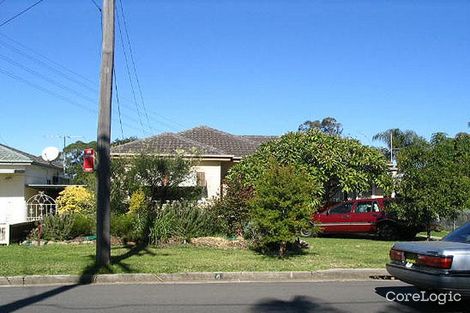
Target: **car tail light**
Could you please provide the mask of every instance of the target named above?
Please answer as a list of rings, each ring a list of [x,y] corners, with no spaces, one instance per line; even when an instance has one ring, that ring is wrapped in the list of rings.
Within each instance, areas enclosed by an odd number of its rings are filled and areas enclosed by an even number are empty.
[[[399,250],[391,249],[390,252],[390,259],[396,261],[403,261],[405,258],[404,252]]]
[[[452,265],[453,258],[450,256],[436,256],[418,255],[417,264],[435,268],[446,269],[450,269]]]

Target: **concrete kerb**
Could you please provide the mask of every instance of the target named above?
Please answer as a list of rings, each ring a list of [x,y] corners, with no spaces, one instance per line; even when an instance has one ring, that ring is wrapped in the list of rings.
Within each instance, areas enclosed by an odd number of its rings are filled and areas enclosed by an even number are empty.
[[[0,277],[0,286],[19,286],[42,285],[57,285],[80,284],[84,281],[91,283],[103,284],[116,283],[171,283],[194,282],[259,282],[282,281],[335,281],[358,280],[367,280],[376,277],[387,277],[388,275],[384,269],[331,269],[327,270],[294,272],[198,272],[184,273],[162,274],[148,274],[144,273],[134,274],[102,274],[86,277],[85,278],[78,275],[41,275]]]

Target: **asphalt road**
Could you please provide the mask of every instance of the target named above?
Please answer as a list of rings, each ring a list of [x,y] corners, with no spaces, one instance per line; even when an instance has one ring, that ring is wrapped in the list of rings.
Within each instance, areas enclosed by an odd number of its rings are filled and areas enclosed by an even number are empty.
[[[393,302],[386,299],[387,293],[418,293],[417,289],[396,281],[369,280],[371,281],[327,282],[242,283],[140,284],[87,285],[71,286],[0,287],[0,313],[19,312],[141,312],[207,313],[214,312],[298,312],[302,313],[313,312],[356,312],[360,313],[377,312],[463,312],[462,308],[470,307],[470,303],[454,302],[441,305],[435,302]]]

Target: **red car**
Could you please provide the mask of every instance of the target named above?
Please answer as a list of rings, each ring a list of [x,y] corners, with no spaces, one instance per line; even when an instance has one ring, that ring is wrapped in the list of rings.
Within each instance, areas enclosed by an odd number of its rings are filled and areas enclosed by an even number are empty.
[[[362,199],[343,202],[323,209],[312,215],[311,223],[315,226],[320,227],[320,232],[324,234],[366,233],[371,234],[377,234],[381,239],[388,240],[395,240],[399,238],[409,239],[415,237],[417,230],[406,228],[385,212],[385,208],[392,199],[377,198],[375,199]],[[302,232],[303,235],[308,235],[307,232]]]

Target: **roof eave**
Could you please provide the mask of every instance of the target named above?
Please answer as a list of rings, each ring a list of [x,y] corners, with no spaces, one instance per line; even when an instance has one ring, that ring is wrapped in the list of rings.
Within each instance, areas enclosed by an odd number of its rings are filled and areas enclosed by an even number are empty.
[[[19,161],[13,161],[3,160],[1,161],[0,162],[0,166],[5,165],[13,166],[22,165],[30,165],[34,162],[30,161],[23,161],[25,162]]]
[[[201,160],[224,161],[238,161],[242,159],[242,157],[233,155],[226,155],[204,154],[200,155],[196,154],[182,154],[181,157],[186,158],[193,158]],[[118,157],[132,157],[138,155],[140,155],[140,153],[119,153],[113,152],[115,153],[111,153],[111,156]],[[164,157],[171,157],[175,156],[175,154],[165,153],[167,154],[149,153],[148,154]]]

